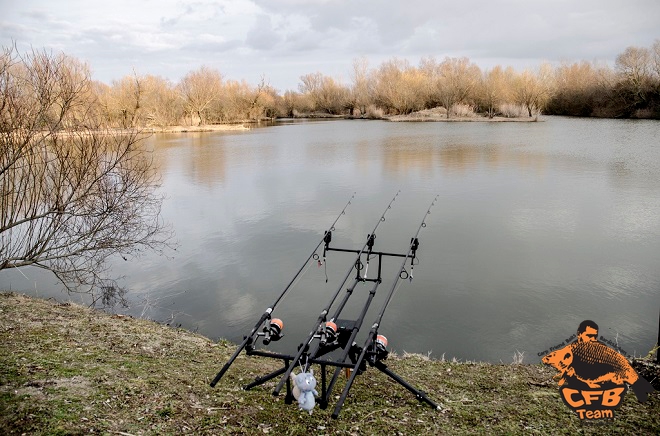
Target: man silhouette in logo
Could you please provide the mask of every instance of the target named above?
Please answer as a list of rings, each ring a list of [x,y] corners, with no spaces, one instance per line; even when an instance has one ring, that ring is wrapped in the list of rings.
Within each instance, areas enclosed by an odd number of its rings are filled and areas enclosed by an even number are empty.
[[[548,364],[556,368],[560,373],[556,376],[559,386],[564,386],[579,390],[592,389],[601,389],[606,390],[621,387],[625,384],[629,384],[640,402],[646,401],[649,393],[655,390],[645,378],[639,376],[626,358],[615,350],[598,341],[598,327],[596,323],[590,320],[586,320],[579,324],[577,332],[577,341],[571,343],[566,346],[547,355],[543,359],[543,363]]]
[[[578,337],[577,342],[581,343],[586,342],[596,342],[598,337],[598,325],[594,321],[586,320],[581,322],[577,330],[577,335]]]

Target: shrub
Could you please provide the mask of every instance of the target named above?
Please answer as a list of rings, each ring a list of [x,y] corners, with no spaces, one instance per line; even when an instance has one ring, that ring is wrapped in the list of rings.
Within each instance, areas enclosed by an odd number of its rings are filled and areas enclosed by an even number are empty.
[[[499,105],[498,109],[502,116],[509,118],[524,117],[528,116],[527,108],[523,105],[517,104],[506,103]]]
[[[451,115],[458,117],[475,117],[476,115],[475,110],[474,112],[474,107],[466,104],[454,104],[451,109]]]
[[[383,118],[384,114],[384,110],[381,108],[377,107],[373,105],[369,105],[367,108],[366,113],[366,117],[369,118],[374,119],[378,119]]]

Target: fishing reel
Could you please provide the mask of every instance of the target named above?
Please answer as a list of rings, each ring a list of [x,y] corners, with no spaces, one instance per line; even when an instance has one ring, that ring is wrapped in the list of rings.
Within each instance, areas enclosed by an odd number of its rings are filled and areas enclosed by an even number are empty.
[[[387,338],[383,335],[377,335],[375,342],[375,358],[377,361],[386,359],[389,353],[388,349],[387,351],[388,342]]]
[[[328,321],[319,327],[319,331],[320,343],[324,345],[331,344],[337,342],[338,334],[338,327],[336,323],[332,321]]]
[[[388,345],[388,339],[384,335],[378,334],[367,350],[367,356],[363,363],[368,361],[371,366],[375,365],[378,361],[386,360],[389,354],[387,347]],[[352,354],[348,354],[354,364],[358,356],[361,353],[362,349],[354,344],[351,350]],[[361,367],[362,371],[366,370],[366,367]]]
[[[280,340],[283,336],[282,332],[284,327],[283,321],[278,318],[272,318],[268,324],[264,326],[262,333],[257,334],[260,336],[264,336],[263,343],[264,345],[268,345],[272,341],[276,341]]]

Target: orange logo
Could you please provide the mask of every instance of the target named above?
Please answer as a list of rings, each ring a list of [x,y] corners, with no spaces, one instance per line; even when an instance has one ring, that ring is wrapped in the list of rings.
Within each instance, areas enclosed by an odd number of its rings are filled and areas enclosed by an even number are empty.
[[[586,320],[581,323],[577,331],[577,340],[544,356],[542,362],[551,365],[560,372],[554,378],[558,380],[561,397],[565,404],[575,412],[581,420],[600,420],[614,417],[614,411],[622,404],[627,384],[631,387],[639,402],[645,402],[649,395],[654,389],[649,382],[638,374],[623,355],[598,340],[598,326],[594,321]]]

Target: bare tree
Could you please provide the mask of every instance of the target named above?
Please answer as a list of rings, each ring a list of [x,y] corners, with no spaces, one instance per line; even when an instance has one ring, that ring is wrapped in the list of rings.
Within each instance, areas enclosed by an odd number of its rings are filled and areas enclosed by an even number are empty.
[[[308,95],[313,104],[313,110],[320,110],[330,114],[340,114],[346,105],[349,99],[349,90],[335,79],[317,72],[312,74],[305,75],[300,77],[301,83],[298,88],[302,94]]]
[[[122,128],[132,128],[140,125],[143,106],[144,92],[143,78],[134,71],[132,75],[123,77],[121,80],[113,81],[110,89],[106,89],[107,93],[104,94],[104,105],[108,112],[108,115]]]
[[[468,58],[446,58],[439,66],[439,76],[435,86],[438,97],[447,111],[447,118],[449,118],[452,108],[455,104],[463,102],[465,103],[475,90],[479,83],[481,72],[478,66],[470,62]]]
[[[630,111],[647,105],[648,91],[650,90],[652,81],[651,76],[653,69],[653,59],[651,50],[641,47],[628,47],[625,51],[616,58],[616,69],[622,85],[618,90],[619,95]]]
[[[499,66],[497,66],[482,75],[480,83],[478,87],[478,98],[484,108],[485,108],[489,118],[493,118],[499,105],[505,102],[507,97],[507,72]],[[512,74],[509,70],[508,74]]]
[[[414,111],[422,109],[424,104],[425,88],[425,78],[418,68],[411,67],[408,61],[395,58],[383,63],[374,75],[374,99],[376,104],[385,108],[388,112],[398,114],[408,114]]]
[[[604,77],[602,72],[593,64],[589,62],[583,61],[578,63],[563,63],[554,70],[555,91],[553,92],[547,107],[552,114],[561,115],[586,116],[591,116],[594,112],[597,99],[601,98],[605,95],[604,88],[601,84],[601,77]]]
[[[651,48],[650,55],[652,62],[651,61],[652,66],[652,70],[654,74],[654,78],[656,81],[660,81],[660,39],[656,39]]]
[[[277,112],[286,117],[293,117],[297,116],[301,113],[305,113],[312,110],[311,105],[307,96],[291,90],[286,90],[280,102],[280,106]]]
[[[220,114],[219,118],[225,121],[235,121],[260,122],[264,117],[273,118],[276,116],[275,100],[277,93],[271,86],[266,83],[265,77],[262,77],[259,83],[256,87],[250,86],[246,81],[227,81],[223,87],[223,100],[216,103],[217,110]]]
[[[660,109],[657,109],[657,106],[660,105],[660,39],[656,39],[653,44],[650,51],[652,70],[652,75],[653,85],[655,96],[656,111],[660,113]]]
[[[143,100],[143,118],[141,126],[165,126],[178,124],[183,115],[183,108],[179,96],[171,83],[167,80],[159,76],[147,75],[142,78],[143,86],[145,90]]]
[[[539,68],[538,72],[534,72],[528,69],[516,76],[513,85],[513,91],[515,103],[525,106],[528,112],[528,116],[531,117],[535,114],[538,115],[550,98],[554,88],[553,73],[551,66],[548,64],[544,64]]]
[[[180,82],[178,87],[185,104],[186,109],[191,117],[191,124],[193,124],[193,117],[197,116],[199,126],[205,124],[207,120],[207,112],[211,108],[212,104],[220,99],[222,91],[222,75],[216,70],[204,66],[186,75]]]
[[[99,129],[88,68],[72,58],[41,52],[33,52],[21,57],[14,48],[3,49],[0,69],[0,270],[33,266],[51,271],[71,291],[90,292],[96,301],[100,299],[106,304],[123,296],[124,290],[108,277],[107,261],[113,256],[134,257],[146,249],[159,251],[167,247],[170,234],[160,219],[161,199],[156,191],[158,178],[149,156],[142,148],[138,132],[132,131],[119,134]]]
[[[363,57],[353,60],[353,68],[351,77],[353,85],[351,89],[350,97],[352,109],[357,109],[361,115],[365,115],[367,106],[369,105],[372,92],[370,88],[368,61],[366,57]]]

